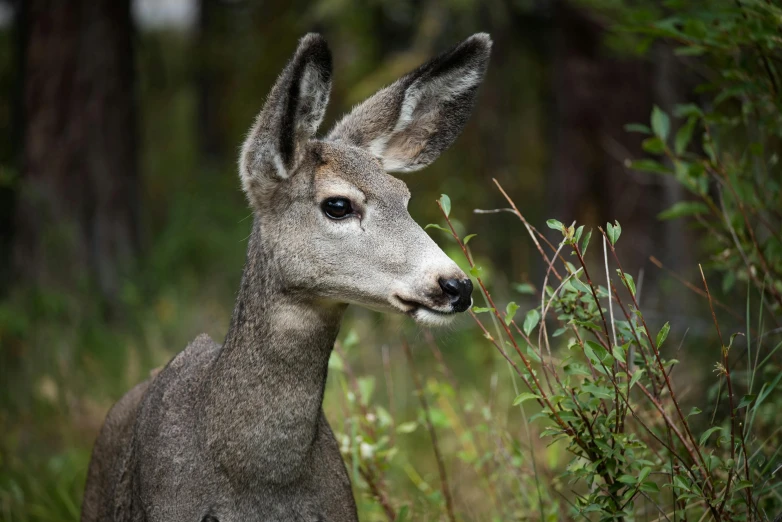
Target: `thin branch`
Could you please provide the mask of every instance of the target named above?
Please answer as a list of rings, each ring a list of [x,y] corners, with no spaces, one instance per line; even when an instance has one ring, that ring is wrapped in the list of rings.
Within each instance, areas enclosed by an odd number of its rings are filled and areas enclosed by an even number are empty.
[[[441,490],[445,500],[448,517],[451,522],[456,522],[451,494],[449,488],[447,475],[443,459],[440,450],[435,429],[431,420],[431,413],[420,380],[419,376],[415,369],[412,353],[406,340],[402,338],[402,345],[407,358],[411,373],[412,378],[422,407],[424,411],[425,422],[431,439],[441,481]]]

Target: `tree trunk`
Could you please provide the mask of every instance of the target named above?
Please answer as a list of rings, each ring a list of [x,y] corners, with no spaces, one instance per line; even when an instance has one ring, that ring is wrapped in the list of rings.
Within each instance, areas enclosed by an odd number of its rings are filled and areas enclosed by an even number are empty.
[[[680,223],[660,222],[656,215],[682,197],[680,187],[658,175],[637,173],[624,167],[625,160],[646,157],[641,147],[643,135],[624,131],[626,123],[648,123],[654,103],[669,111],[674,102],[684,102],[686,75],[670,58],[670,50],[663,48],[656,48],[653,61],[617,56],[604,47],[605,29],[585,10],[577,8],[574,2],[560,0],[555,3],[553,14],[555,27],[552,63],[556,108],[553,119],[554,143],[550,199],[556,217],[567,224],[575,219],[590,226],[601,225],[618,220],[624,230],[618,248],[624,269],[635,277],[646,267],[644,302],[654,304],[659,270],[650,264],[648,258],[653,254],[679,273],[690,268],[692,242]]]
[[[49,289],[70,290],[86,282],[94,282],[104,297],[111,301],[117,296],[123,271],[132,260],[138,246],[138,198],[136,105],[134,85],[133,31],[129,0],[28,0],[23,2],[19,21],[21,25],[23,82],[22,176],[16,213],[13,259],[18,281]]]
[[[7,293],[11,279],[11,253],[14,228],[14,214],[16,199],[16,184],[18,180],[18,168],[20,163],[21,137],[21,104],[22,88],[20,79],[21,63],[21,53],[4,53],[0,60],[0,299]],[[8,46],[13,49],[20,45],[21,33],[19,24],[13,24],[11,31],[6,31],[1,45]],[[10,9],[15,20],[19,18],[15,14],[19,9],[20,1],[0,0],[0,9]]]
[[[220,121],[221,110],[220,103],[226,93],[220,91],[220,67],[224,68],[227,64],[215,53],[215,42],[224,46],[226,37],[232,35],[230,24],[225,23],[225,9],[218,0],[199,0],[198,55],[197,83],[198,95],[198,128],[199,150],[201,157],[208,161],[214,161],[225,155],[224,131]]]

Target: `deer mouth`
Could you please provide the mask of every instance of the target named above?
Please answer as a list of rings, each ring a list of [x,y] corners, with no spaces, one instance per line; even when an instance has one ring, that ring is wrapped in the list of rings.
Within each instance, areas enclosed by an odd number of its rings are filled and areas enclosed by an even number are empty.
[[[419,302],[410,300],[395,296],[400,303],[407,309],[402,312],[416,320],[422,320],[426,315],[438,317],[443,319],[455,316],[458,312],[452,308],[448,311],[444,311],[436,309]]]

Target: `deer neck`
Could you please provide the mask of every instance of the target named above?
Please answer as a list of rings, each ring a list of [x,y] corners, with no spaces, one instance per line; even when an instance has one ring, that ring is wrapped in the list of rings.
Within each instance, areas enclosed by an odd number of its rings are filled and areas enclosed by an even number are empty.
[[[259,482],[285,483],[295,479],[304,469],[319,426],[328,362],[346,306],[318,302],[284,286],[278,267],[285,261],[274,258],[274,243],[262,241],[263,228],[257,217],[253,228],[240,290],[227,336],[206,383],[206,406],[205,410],[206,443],[212,456],[235,484],[246,485]]]

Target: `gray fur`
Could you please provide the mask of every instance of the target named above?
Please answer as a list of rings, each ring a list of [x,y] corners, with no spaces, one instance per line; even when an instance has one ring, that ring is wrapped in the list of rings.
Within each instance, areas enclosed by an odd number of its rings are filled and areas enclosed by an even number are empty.
[[[419,135],[424,140],[408,163],[414,167],[430,161],[453,140],[467,117],[455,109],[452,122],[436,108],[458,98],[472,107],[475,85],[449,90],[449,83],[472,73],[482,78],[488,58],[489,37],[474,36],[454,51],[460,58],[451,69],[439,58],[406,77],[414,88],[384,102],[383,90],[340,123],[327,141],[312,139],[324,112],[330,88],[331,65],[327,45],[318,35],[307,35],[273,88],[241,151],[240,176],[255,215],[242,282],[228,333],[222,347],[203,334],[180,353],[159,374],[133,388],[110,411],[96,443],[90,465],[82,513],[83,522],[102,521],[356,521],[356,510],[349,479],[336,441],[321,409],[328,361],[346,306],[351,303],[385,311],[404,313],[425,324],[442,323],[453,317],[454,310],[438,281],[466,277],[411,218],[406,209],[410,194],[402,182],[383,171],[388,158],[355,136],[365,127],[368,136],[380,127],[367,120],[375,109],[391,135],[389,145],[413,128],[427,128],[407,135],[408,145]],[[333,196],[349,197],[356,215],[337,221],[324,216],[320,202]],[[471,41],[480,43],[481,54],[457,52]],[[385,148],[399,159],[398,146]],[[399,127],[400,114],[408,115]]]

